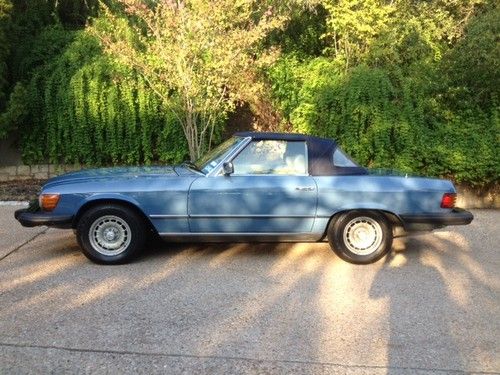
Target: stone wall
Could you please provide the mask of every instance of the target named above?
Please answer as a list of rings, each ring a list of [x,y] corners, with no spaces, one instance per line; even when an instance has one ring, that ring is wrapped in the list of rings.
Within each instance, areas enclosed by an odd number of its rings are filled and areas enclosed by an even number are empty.
[[[500,187],[498,184],[488,188],[475,188],[468,186],[460,185],[456,185],[456,187],[458,194],[456,205],[457,207],[468,208],[500,208]]]
[[[17,165],[0,167],[0,181],[26,180],[31,179],[46,179],[63,173],[80,169],[80,165],[64,165],[46,164],[44,165]]]

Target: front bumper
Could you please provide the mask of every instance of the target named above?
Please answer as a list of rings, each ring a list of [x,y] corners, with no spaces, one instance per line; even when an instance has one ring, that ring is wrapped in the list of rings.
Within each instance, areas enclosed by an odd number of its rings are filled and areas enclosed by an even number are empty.
[[[451,225],[467,225],[471,223],[473,219],[473,214],[470,212],[460,208],[456,208],[449,212],[443,213],[415,214],[417,215],[401,215],[401,216],[405,229],[409,230],[413,229],[417,230],[424,226],[428,226],[432,228],[438,228]]]
[[[73,215],[55,215],[50,213],[46,213],[39,211],[34,212],[29,209],[21,209],[14,212],[15,220],[18,220],[23,226],[27,227],[31,227],[44,225],[49,226],[66,229],[71,228],[73,219]]]

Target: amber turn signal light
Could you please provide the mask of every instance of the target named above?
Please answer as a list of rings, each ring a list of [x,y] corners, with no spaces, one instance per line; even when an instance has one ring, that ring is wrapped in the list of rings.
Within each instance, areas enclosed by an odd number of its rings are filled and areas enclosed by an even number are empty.
[[[58,203],[60,198],[60,194],[42,194],[39,199],[40,207],[41,207],[43,211],[52,211],[56,207]]]
[[[441,204],[441,208],[454,208],[457,196],[457,194],[453,193],[445,193],[442,198]]]

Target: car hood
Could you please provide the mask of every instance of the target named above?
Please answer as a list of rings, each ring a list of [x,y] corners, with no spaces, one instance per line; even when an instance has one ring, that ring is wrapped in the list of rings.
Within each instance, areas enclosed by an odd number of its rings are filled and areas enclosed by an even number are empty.
[[[116,167],[92,169],[86,169],[68,173],[49,179],[43,187],[48,187],[56,185],[84,181],[104,179],[112,180],[113,179],[122,179],[142,177],[161,176],[163,177],[176,176],[180,175],[175,171],[179,168],[181,168],[183,173],[186,169],[182,167],[162,166],[147,166],[145,167]]]

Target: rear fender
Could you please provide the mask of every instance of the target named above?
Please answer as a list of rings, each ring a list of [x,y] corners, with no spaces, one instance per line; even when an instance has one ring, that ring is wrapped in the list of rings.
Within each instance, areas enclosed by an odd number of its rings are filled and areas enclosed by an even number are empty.
[[[372,204],[360,204],[355,207],[344,207],[340,209],[334,213],[329,217],[325,218],[318,218],[316,225],[317,224],[321,225],[323,234],[323,239],[325,239],[327,234],[328,227],[330,226],[330,223],[342,214],[349,211],[366,211],[377,212],[383,215],[385,218],[399,234],[400,229],[404,227],[403,221],[399,215],[387,209],[384,205]],[[396,230],[396,227],[400,228]]]

